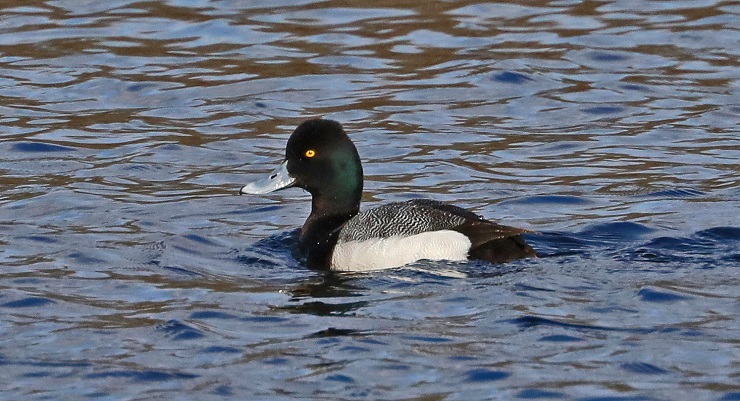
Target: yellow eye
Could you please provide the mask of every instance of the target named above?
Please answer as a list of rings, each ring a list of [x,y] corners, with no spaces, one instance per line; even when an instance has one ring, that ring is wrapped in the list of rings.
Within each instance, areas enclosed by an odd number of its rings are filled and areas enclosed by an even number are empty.
[[[313,149],[309,149],[304,153],[306,157],[311,158],[315,156],[316,154],[316,153]]]

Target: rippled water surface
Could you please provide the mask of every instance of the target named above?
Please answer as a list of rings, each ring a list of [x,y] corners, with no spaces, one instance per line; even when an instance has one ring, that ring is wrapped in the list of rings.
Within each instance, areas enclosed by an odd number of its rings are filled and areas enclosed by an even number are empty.
[[[740,132],[740,5],[730,1],[570,1],[489,3],[470,1],[371,2],[294,0],[278,1],[40,1],[0,4],[0,399],[190,400],[355,399],[419,400],[546,399],[609,400],[740,400]],[[280,160],[289,132],[303,119],[321,115],[341,121],[358,146],[366,172],[364,206],[417,197],[451,201],[496,220],[537,231],[526,238],[542,257],[508,264],[421,262],[405,268],[358,275],[326,275],[303,268],[290,255],[295,233],[308,213],[309,197],[297,189],[262,197],[236,197],[239,186],[266,173]]]

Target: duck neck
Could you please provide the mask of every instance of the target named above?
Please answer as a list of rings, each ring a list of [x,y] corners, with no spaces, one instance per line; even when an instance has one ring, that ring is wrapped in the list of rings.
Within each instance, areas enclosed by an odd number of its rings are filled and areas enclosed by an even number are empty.
[[[358,214],[359,210],[363,187],[363,173],[358,154],[351,142],[347,142],[348,149],[340,152],[336,152],[329,162],[329,166],[316,184],[305,188],[312,194],[312,210],[301,231],[299,239],[299,247],[306,259],[309,268],[326,269],[330,268],[332,254],[341,228],[348,220]]]
[[[330,269],[331,259],[334,247],[337,242],[341,227],[350,219],[358,214],[362,190],[361,185],[358,190],[352,192],[350,197],[346,192],[338,196],[330,194],[313,194],[311,213],[302,228],[299,238],[299,249],[306,259],[308,267],[314,269]]]
[[[362,185],[349,192],[343,191],[322,191],[312,196],[312,206],[311,215],[321,216],[338,215],[347,215],[354,216],[359,212],[362,190]]]
[[[359,189],[349,194],[345,193],[340,194],[324,193],[313,194],[312,199],[312,207],[311,212],[303,227],[302,233],[313,232],[321,233],[323,236],[328,232],[336,230],[348,220],[355,216],[359,211],[362,190],[361,186]]]

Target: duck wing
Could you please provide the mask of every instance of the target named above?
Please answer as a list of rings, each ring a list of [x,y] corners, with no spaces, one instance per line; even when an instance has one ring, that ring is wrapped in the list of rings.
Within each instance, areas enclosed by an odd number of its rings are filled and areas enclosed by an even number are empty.
[[[385,238],[395,236],[409,236],[431,231],[446,230],[455,230],[465,235],[470,239],[473,248],[496,239],[514,236],[528,231],[527,230],[501,225],[487,220],[471,211],[452,205],[438,201],[422,199],[409,200],[411,201],[389,203],[360,213],[345,223],[340,230],[338,241],[342,242],[361,241],[376,238]]]

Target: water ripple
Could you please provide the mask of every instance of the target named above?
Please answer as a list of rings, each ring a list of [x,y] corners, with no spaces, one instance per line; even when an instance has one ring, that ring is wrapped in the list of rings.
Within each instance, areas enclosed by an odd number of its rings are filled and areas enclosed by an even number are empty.
[[[721,1],[563,2],[524,4],[467,1],[359,4],[315,0],[162,2],[45,0],[1,6],[0,33],[0,295],[4,397],[11,399],[149,398],[320,399],[577,399],[581,400],[736,399],[737,268],[740,258],[738,207],[738,120],[737,7]],[[293,255],[298,231],[310,209],[310,198],[298,188],[263,197],[236,197],[237,189],[283,160],[286,137],[301,120],[316,116],[339,119],[357,145],[366,175],[363,209],[388,201],[424,197],[453,202],[500,222],[532,229],[525,237],[541,257],[500,266],[479,262],[420,262],[406,268],[359,274],[327,274],[307,270]]]

